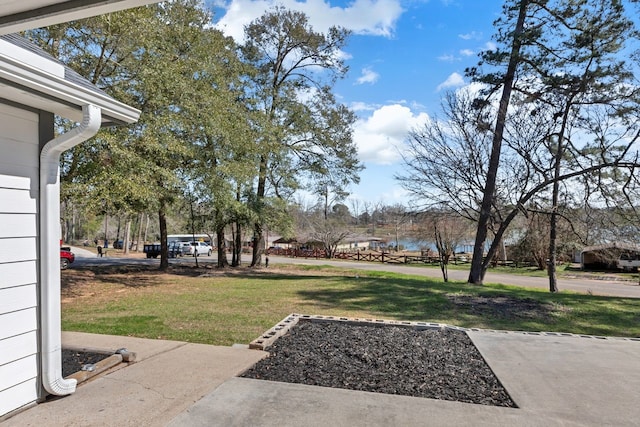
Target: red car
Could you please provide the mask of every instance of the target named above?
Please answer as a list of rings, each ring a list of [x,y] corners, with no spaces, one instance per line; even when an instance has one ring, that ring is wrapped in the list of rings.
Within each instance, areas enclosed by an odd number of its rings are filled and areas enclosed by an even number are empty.
[[[75,255],[70,251],[70,248],[60,248],[60,268],[63,270],[68,268],[69,264],[73,263],[75,259]]]

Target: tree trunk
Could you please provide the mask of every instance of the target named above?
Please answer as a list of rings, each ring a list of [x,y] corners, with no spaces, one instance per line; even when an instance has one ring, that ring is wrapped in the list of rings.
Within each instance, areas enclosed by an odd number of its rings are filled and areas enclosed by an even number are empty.
[[[262,223],[263,219],[262,206],[264,199],[266,189],[267,163],[267,157],[263,155],[261,157],[257,190],[256,194],[257,198],[258,220],[254,225],[254,231],[251,267],[260,266],[262,262],[262,249],[264,245],[264,240]]]
[[[193,254],[195,259],[195,264],[196,268],[199,268],[199,261],[198,259],[200,254],[198,253],[198,249],[196,245],[195,230],[194,211],[193,204],[193,200],[189,200],[190,212],[191,227],[192,241],[192,245],[194,245],[193,250],[194,250]]]
[[[166,206],[165,202],[161,200],[160,202],[159,215],[160,243],[161,241],[161,259],[159,269],[162,270],[167,270],[169,266],[168,257],[167,231],[166,212]]]
[[[148,230],[150,218],[149,214],[147,212],[146,217],[144,232],[143,241],[146,242],[148,237]]]
[[[522,42],[520,36],[523,32],[528,0],[521,0],[519,14],[513,37],[513,43],[508,66],[503,85],[503,90],[496,119],[496,125],[492,144],[492,148],[486,182],[479,217],[472,261],[468,282],[472,284],[482,284],[486,270],[483,266],[483,254],[488,231],[488,227],[495,190],[497,174],[500,162],[500,155],[508,107],[514,79],[519,60],[519,54]]]
[[[123,243],[123,253],[125,254],[129,254],[129,245],[131,230],[131,219],[128,215],[126,221],[125,225],[125,229]]]
[[[241,265],[242,243],[242,226],[238,221],[235,225],[234,244],[233,246],[234,258],[233,266],[237,267]]]
[[[108,239],[108,218],[109,218],[107,213],[105,213],[105,217],[104,234],[104,245],[106,246]]]
[[[548,263],[549,291],[553,293],[558,292],[556,271],[557,255],[557,220],[559,193],[559,182],[558,177],[560,176],[561,168],[561,162],[563,151],[563,144],[562,140],[563,136],[563,129],[562,129],[558,138],[558,145],[555,157],[553,190],[552,191],[552,208],[550,217],[549,252]]]
[[[254,267],[262,265],[262,255],[264,244],[264,237],[262,228],[262,224],[256,223],[254,225],[254,236],[252,242],[253,246],[252,257],[252,261],[251,266]]]
[[[328,198],[328,194],[329,190],[328,189],[328,185],[325,185],[324,200],[324,220],[326,221],[328,218],[328,211],[329,207]]]
[[[141,245],[142,236],[142,232],[144,217],[144,213],[140,213],[139,215],[138,222],[138,226],[136,242],[136,252],[140,252],[143,247],[143,245]]]
[[[217,226],[216,229],[217,253],[217,267],[224,268],[228,267],[228,262],[226,252],[226,245],[224,231],[224,226]]]
[[[434,236],[438,253],[439,263],[443,277],[444,282],[448,282],[448,266],[449,258],[446,251],[443,239],[441,234],[438,230],[436,225],[434,223]]]
[[[117,229],[116,236],[114,240],[114,243],[120,240],[121,224],[121,215],[118,215],[117,220]]]
[[[557,231],[556,227],[557,219],[557,206],[554,206],[552,209],[550,224],[550,237],[549,256],[548,267],[549,287],[549,291],[553,293],[558,292],[557,281],[556,269],[557,255],[557,243],[556,245]]]
[[[231,246],[232,258],[231,263],[232,267],[235,267],[239,265],[239,258],[237,252],[237,222],[232,225],[232,242]]]
[[[557,136],[558,139],[556,152],[554,158],[554,177],[552,195],[552,209],[550,219],[550,232],[548,268],[549,286],[549,291],[553,293],[558,293],[556,268],[557,260],[557,236],[558,208],[560,185],[559,178],[561,174],[561,163],[564,152],[564,136],[572,102],[577,93],[573,93],[569,98],[567,105],[562,114],[562,122],[560,130]]]

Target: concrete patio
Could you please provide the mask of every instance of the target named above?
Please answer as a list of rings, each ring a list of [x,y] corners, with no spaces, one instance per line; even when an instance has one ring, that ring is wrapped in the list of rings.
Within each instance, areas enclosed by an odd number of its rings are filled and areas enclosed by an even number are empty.
[[[640,340],[492,331],[468,331],[472,340],[519,407],[514,409],[445,401],[237,378],[239,374],[265,356],[265,352],[247,349],[243,346],[226,347],[126,337],[65,332],[62,337],[65,345],[112,349],[124,347],[137,353],[137,362],[107,373],[80,385],[74,395],[50,400],[28,409],[5,421],[4,426],[230,426],[388,426],[392,425],[415,426],[637,426],[640,419]]]

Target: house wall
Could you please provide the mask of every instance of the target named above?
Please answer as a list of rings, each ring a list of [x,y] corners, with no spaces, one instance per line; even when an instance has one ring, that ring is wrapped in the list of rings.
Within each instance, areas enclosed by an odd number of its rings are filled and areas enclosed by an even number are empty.
[[[38,234],[37,219],[38,185],[38,117],[36,113],[0,103],[0,190],[0,416],[36,401],[38,397],[38,339],[37,335],[38,279],[37,256]]]
[[[370,249],[371,245],[371,241],[349,241],[351,242],[346,242],[342,243],[337,246],[337,250],[366,250]]]

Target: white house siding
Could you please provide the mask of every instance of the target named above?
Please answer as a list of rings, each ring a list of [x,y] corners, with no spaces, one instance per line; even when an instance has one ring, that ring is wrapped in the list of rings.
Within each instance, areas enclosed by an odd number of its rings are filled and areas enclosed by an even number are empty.
[[[0,416],[36,401],[38,397],[37,376],[38,372],[37,303],[38,299],[37,244],[38,158],[38,117],[36,113],[0,103],[0,193]]]

